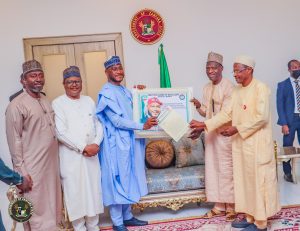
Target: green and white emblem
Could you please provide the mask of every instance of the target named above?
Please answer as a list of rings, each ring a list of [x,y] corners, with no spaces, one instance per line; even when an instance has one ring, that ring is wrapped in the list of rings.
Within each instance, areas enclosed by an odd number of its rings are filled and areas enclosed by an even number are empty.
[[[31,202],[27,199],[23,197],[18,197],[11,201],[9,205],[8,212],[11,218],[16,221],[21,223],[26,222],[30,219],[33,213],[33,206]]]

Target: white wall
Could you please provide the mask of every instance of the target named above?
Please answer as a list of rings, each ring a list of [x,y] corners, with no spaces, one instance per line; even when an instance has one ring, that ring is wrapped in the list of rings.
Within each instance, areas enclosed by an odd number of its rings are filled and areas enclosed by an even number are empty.
[[[153,9],[159,12],[165,20],[166,32],[161,42],[163,42],[171,76],[171,80],[174,87],[185,86],[193,86],[195,96],[199,98],[203,85],[207,81],[205,71],[206,56],[209,51],[215,51],[224,55],[224,75],[235,81],[232,77],[232,62],[235,56],[241,54],[247,54],[255,58],[257,63],[254,75],[268,84],[272,90],[272,108],[274,124],[274,136],[277,140],[281,141],[280,128],[275,125],[277,118],[275,104],[276,84],[288,76],[286,64],[291,59],[300,58],[299,45],[300,38],[299,23],[300,0],[245,0],[241,1],[235,0],[220,1],[212,0],[130,0],[84,0],[51,0],[46,1],[28,0],[16,0],[12,1],[0,0],[0,47],[1,78],[0,121],[0,156],[11,166],[5,135],[5,124],[4,117],[9,95],[20,89],[19,76],[21,72],[21,65],[24,60],[22,38],[106,33],[113,32],[122,32],[127,84],[128,88],[137,83],[143,83],[150,87],[159,87],[159,68],[157,62],[157,52],[158,44],[148,46],[137,43],[132,37],[129,30],[129,23],[132,16],[139,10],[145,8]]]

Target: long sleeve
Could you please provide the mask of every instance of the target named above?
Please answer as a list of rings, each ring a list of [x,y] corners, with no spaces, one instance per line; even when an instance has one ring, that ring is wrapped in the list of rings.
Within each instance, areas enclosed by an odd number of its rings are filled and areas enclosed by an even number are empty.
[[[260,85],[255,93],[256,95],[257,93],[257,100],[255,103],[255,115],[251,117],[251,119],[240,124],[236,125],[238,132],[243,139],[245,139],[253,134],[260,129],[266,124],[268,123],[270,114],[270,107],[269,103],[270,91],[266,86]]]
[[[225,108],[229,108],[232,107],[231,104],[231,100],[234,87],[234,86],[230,81],[230,84],[227,84],[225,89],[224,92],[224,96],[222,104],[222,108],[221,109]],[[231,110],[229,109],[225,109],[226,111]]]
[[[101,141],[102,143],[103,137],[103,129],[102,125],[98,119],[97,119],[95,115],[94,121],[96,133],[96,135],[93,143],[100,145]]]
[[[58,140],[64,144],[68,147],[80,153],[82,153],[87,144],[77,138],[76,139],[76,134],[71,134],[68,130],[67,122],[66,117],[64,112],[59,105],[55,102],[52,105],[55,115],[56,132]]]
[[[16,105],[9,105],[6,112],[6,132],[7,140],[13,164],[15,170],[23,175],[27,175],[28,174],[24,161],[23,150],[22,137],[23,125],[24,121],[23,121],[25,116]]]
[[[282,125],[286,125],[288,124],[287,121],[286,114],[284,110],[284,105],[288,102],[285,102],[283,94],[283,88],[282,84],[279,83],[277,87],[276,101],[277,111],[279,119],[278,120],[278,124],[282,126]]]
[[[231,121],[232,119],[233,100],[232,97],[226,106],[222,108],[222,110],[210,119],[209,119],[205,121],[204,122],[206,126],[206,130],[209,132],[214,130],[223,125]]]
[[[206,126],[206,130],[209,132],[214,130],[223,125],[231,121],[231,111],[221,110],[223,111],[221,111],[210,119],[209,119],[205,121],[204,122]]]
[[[7,184],[15,184],[13,185],[21,184],[23,180],[23,177],[19,174],[16,172],[12,170],[4,164],[3,160],[0,157],[0,180]]]
[[[143,130],[143,124],[141,123],[137,123],[132,120],[126,119],[113,112],[111,109],[107,108],[105,108],[104,112],[106,116],[111,122],[114,126],[120,129],[129,130]]]
[[[203,94],[202,98],[201,107],[197,109],[198,113],[203,117],[207,117],[206,116],[208,101],[207,86],[203,89]]]

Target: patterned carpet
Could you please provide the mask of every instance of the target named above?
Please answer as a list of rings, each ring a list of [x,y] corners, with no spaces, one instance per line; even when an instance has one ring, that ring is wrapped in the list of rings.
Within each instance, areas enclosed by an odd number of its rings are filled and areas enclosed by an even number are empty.
[[[207,220],[195,217],[189,218],[178,220],[155,222],[143,227],[129,227],[129,231],[192,231],[228,231],[233,230],[237,231],[240,229],[232,229],[230,223],[225,221],[225,217],[220,217]],[[277,214],[268,220],[268,230],[273,231],[300,231],[300,207],[292,207],[288,208],[284,208]],[[110,226],[106,228],[102,228],[101,230],[109,231],[112,230]]]

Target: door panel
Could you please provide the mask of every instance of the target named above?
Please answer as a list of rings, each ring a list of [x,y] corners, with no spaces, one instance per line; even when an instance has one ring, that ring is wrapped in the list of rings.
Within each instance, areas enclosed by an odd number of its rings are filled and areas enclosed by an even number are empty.
[[[33,58],[40,62],[43,68],[45,76],[45,84],[43,90],[46,94],[48,99],[52,101],[55,98],[65,93],[65,91],[62,83],[63,81],[63,71],[66,67],[71,65],[75,65],[74,47],[71,43],[71,45],[59,45],[41,46],[37,46],[33,47]]]
[[[113,41],[106,41],[104,42],[98,42],[88,43],[74,44],[75,48],[75,54],[76,64],[80,69],[83,82],[83,89],[82,93],[89,96],[97,103],[98,92],[107,81],[107,78],[105,73],[104,64],[108,57],[115,55],[115,47]]]
[[[94,101],[97,102],[98,92],[107,81],[103,64],[99,64],[103,62],[107,59],[106,51],[100,51],[98,52],[93,52],[85,53],[83,54],[84,58],[84,68],[82,68],[82,72],[84,72],[86,89],[86,95],[88,95],[93,98]]]

